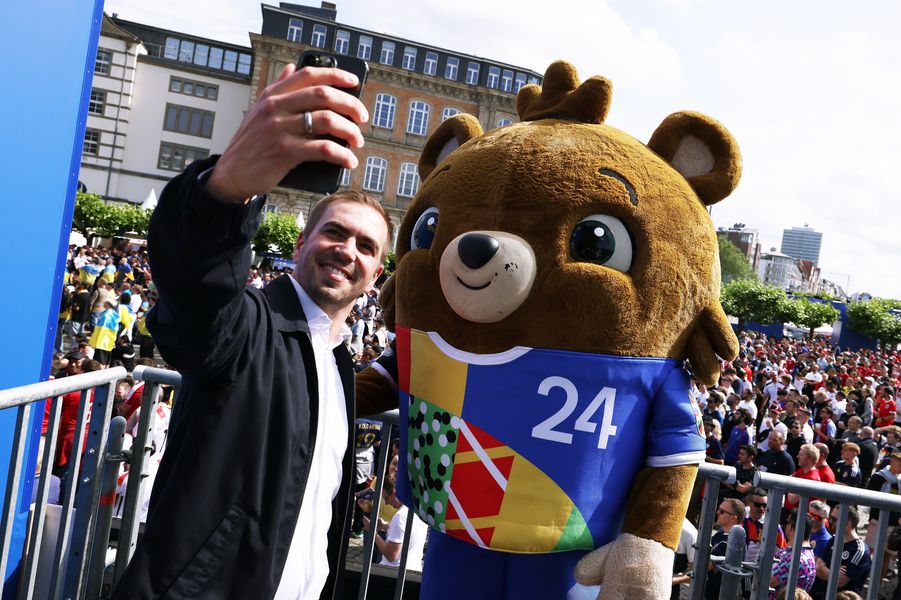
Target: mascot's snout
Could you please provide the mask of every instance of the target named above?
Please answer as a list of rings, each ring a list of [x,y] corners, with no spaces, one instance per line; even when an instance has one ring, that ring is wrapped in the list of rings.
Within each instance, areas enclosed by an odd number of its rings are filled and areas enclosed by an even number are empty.
[[[517,309],[529,295],[536,276],[536,260],[531,245],[523,239],[513,234],[497,231],[475,231],[462,234],[451,241],[442,253],[439,270],[442,291],[450,306],[459,316],[472,322],[487,323],[500,321]]]

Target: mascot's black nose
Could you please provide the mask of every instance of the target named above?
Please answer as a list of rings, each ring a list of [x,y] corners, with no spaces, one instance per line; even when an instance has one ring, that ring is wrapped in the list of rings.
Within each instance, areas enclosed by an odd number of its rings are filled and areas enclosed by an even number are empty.
[[[471,269],[477,269],[483,267],[496,254],[500,247],[499,242],[493,237],[489,235],[478,233],[471,233],[463,236],[458,245],[458,254],[462,262]]]

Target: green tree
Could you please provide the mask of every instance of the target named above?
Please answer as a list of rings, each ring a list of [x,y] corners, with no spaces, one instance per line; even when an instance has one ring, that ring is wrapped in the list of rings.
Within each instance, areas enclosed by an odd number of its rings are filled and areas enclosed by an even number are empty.
[[[901,342],[901,319],[889,312],[898,305],[898,301],[890,300],[874,299],[869,301],[853,302],[848,307],[848,318],[849,324],[855,331],[874,338],[887,345],[895,345]]]
[[[790,308],[784,312],[794,312],[791,316],[786,315],[784,320],[809,329],[809,338],[812,340],[814,336],[814,330],[818,327],[825,324],[832,323],[839,318],[840,313],[830,304],[813,302],[806,298],[791,299],[787,303]]]
[[[735,280],[742,279],[757,279],[757,275],[751,266],[748,260],[741,250],[724,236],[718,235],[719,254],[721,270],[721,275],[722,283],[728,283]]]
[[[133,233],[140,237],[146,237],[147,230],[151,211],[132,205],[119,203],[113,204],[106,204],[99,195],[77,192],[73,216],[72,229],[84,235],[90,244],[95,237],[110,237]]]
[[[288,213],[267,213],[264,218],[257,233],[252,242],[253,251],[260,253],[268,252],[274,247],[282,258],[290,259],[301,230],[297,224],[295,215]]]
[[[775,322],[785,315],[788,300],[784,291],[778,288],[766,285],[756,280],[744,279],[738,279],[723,285],[721,293],[721,303],[725,312],[739,319],[739,329],[743,329],[746,321],[750,321],[762,324],[766,324]]]

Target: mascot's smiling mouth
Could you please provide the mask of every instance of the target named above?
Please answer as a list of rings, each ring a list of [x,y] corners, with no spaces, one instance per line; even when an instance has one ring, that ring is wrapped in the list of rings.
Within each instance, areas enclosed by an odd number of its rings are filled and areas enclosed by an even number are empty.
[[[487,281],[484,285],[478,286],[474,286],[470,285],[465,282],[458,276],[456,278],[459,283],[468,289],[472,290],[477,291],[487,288],[492,282],[491,280]]]

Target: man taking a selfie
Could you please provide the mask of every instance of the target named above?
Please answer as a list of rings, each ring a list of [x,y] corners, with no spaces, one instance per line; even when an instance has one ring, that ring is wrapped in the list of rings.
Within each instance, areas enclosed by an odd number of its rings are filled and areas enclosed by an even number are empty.
[[[154,486],[144,538],[114,594],[114,598],[249,598],[308,599],[333,596],[352,487],[354,402],[352,362],[342,342],[346,318],[357,297],[376,280],[393,233],[390,218],[376,199],[354,191],[333,194],[315,206],[295,247],[293,276],[283,276],[261,290],[244,284],[250,264],[250,242],[258,228],[266,194],[298,163],[324,161],[353,169],[358,163],[350,149],[318,136],[331,135],[358,149],[364,142],[358,125],[369,119],[365,107],[347,91],[358,84],[356,76],[334,69],[296,68],[291,64],[254,102],[222,156],[196,162],[168,184],[152,218],[148,237],[151,267],[160,299],[146,321],[163,357],[183,374],[172,414],[167,449]]]

